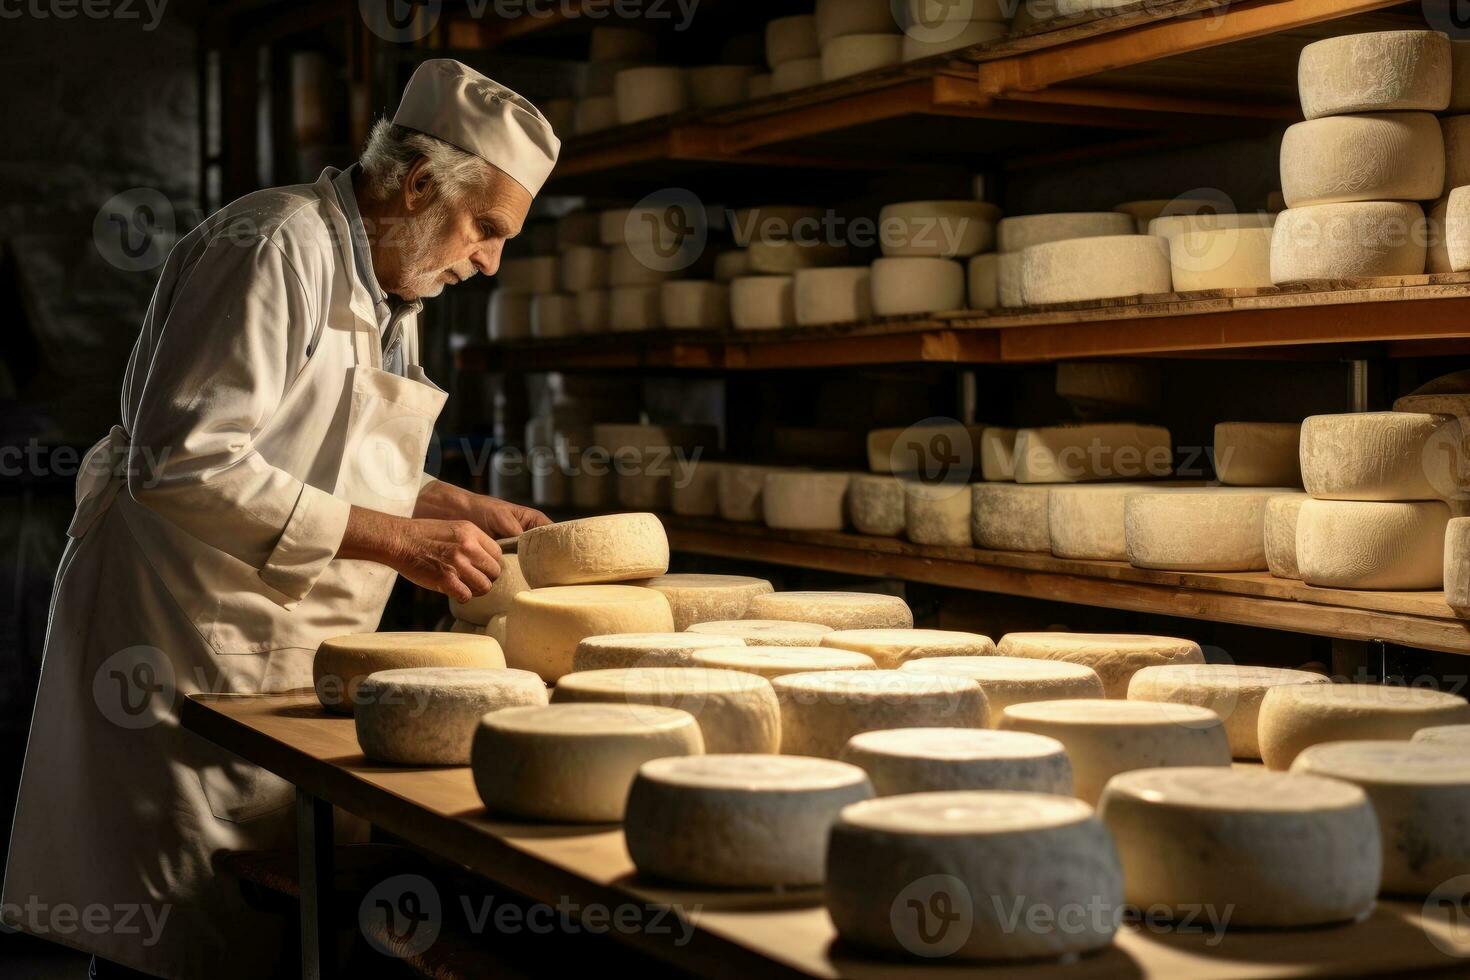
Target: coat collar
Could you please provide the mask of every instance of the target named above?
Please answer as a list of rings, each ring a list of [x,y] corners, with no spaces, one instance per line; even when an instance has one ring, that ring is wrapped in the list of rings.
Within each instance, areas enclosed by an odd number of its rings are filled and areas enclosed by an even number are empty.
[[[325,212],[331,224],[332,236],[337,249],[340,266],[345,271],[351,282],[350,309],[355,315],[369,324],[377,331],[379,322],[372,293],[361,277],[354,254],[351,224],[339,198],[335,182],[342,171],[328,166],[311,186],[323,203]]]

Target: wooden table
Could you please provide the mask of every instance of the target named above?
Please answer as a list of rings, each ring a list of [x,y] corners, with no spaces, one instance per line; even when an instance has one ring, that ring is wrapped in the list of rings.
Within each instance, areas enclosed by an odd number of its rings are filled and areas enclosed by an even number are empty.
[[[816,889],[778,893],[683,890],[638,879],[618,826],[563,826],[497,821],[482,806],[467,768],[404,769],[379,766],[362,756],[351,719],[326,715],[310,692],[262,696],[209,695],[188,698],[181,713],[184,727],[291,782],[298,788],[303,939],[303,975],[313,978],[332,971],[321,959],[332,946],[319,905],[331,872],[333,805],[365,819],[416,846],[550,906],[673,910],[660,933],[608,931],[610,935],[681,969],[706,977],[916,978],[978,976],[1087,980],[1118,977],[1202,980],[1390,974],[1441,969],[1460,976],[1470,972],[1470,931],[1422,914],[1420,902],[1383,901],[1369,918],[1357,924],[1310,930],[1180,934],[1134,925],[1123,927],[1113,948],[1075,962],[981,967],[881,960],[841,945]],[[690,925],[687,943],[674,941]]]

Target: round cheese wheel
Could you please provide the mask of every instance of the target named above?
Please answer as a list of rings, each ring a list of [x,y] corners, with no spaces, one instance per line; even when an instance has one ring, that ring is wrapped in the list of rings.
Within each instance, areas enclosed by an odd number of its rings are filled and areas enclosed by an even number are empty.
[[[720,470],[717,476],[720,517],[725,520],[748,523],[759,522],[763,519],[762,497],[766,476],[773,472],[778,472],[780,468],[761,466],[733,464]]]
[[[369,675],[381,671],[406,668],[459,667],[502,669],[507,665],[500,644],[484,635],[457,633],[365,633],[344,635],[323,641],[317,649],[312,665],[313,685],[319,701],[330,713],[352,714],[361,682]]]
[[[557,220],[557,246],[563,257],[564,263],[562,269],[564,280],[566,275],[565,263],[568,257],[567,253],[583,247],[600,246],[601,213],[593,211],[574,211]]]
[[[821,51],[822,77],[823,81],[833,81],[874,70],[900,64],[902,60],[903,50],[902,37],[896,34],[878,34],[868,33],[835,37],[823,43]]]
[[[585,97],[577,101],[574,120],[573,131],[578,135],[585,135],[604,131],[619,126],[618,105],[615,95]]]
[[[968,257],[993,249],[995,245],[995,223],[1001,215],[995,205],[980,201],[920,201],[888,205],[881,210],[879,219],[880,237],[883,254],[890,257],[928,257],[947,258]]]
[[[715,621],[691,625],[686,632],[705,634],[723,635],[741,638],[748,646],[755,647],[779,646],[784,647],[818,647],[822,636],[833,631],[831,627],[820,624],[774,620],[747,619],[734,621]]]
[[[748,65],[715,65],[689,69],[688,82],[691,103],[696,108],[716,108],[744,101],[747,96],[747,88],[750,78],[756,74],[756,68]]]
[[[671,488],[670,505],[673,512],[679,516],[718,517],[718,472],[725,464],[701,460],[688,463],[681,473],[682,479],[675,478]]]
[[[522,534],[519,545],[519,563],[527,583],[534,589],[556,586],[627,581],[651,578],[668,572],[669,546],[662,524],[654,514],[620,514],[586,518],[533,528]]]
[[[736,637],[675,632],[671,633],[619,634],[586,637],[579,642],[573,658],[573,672],[626,668],[675,667],[692,665],[695,652],[709,648],[744,647],[744,641]]]
[[[1415,732],[1411,739],[1412,742],[1425,742],[1437,745],[1444,745],[1454,747],[1463,747],[1470,746],[1470,723],[1460,725],[1447,725],[1422,728]]]
[[[498,287],[490,296],[488,303],[488,321],[487,332],[490,342],[501,342],[529,338],[530,331],[532,296]]]
[[[476,634],[485,635],[485,627],[480,625],[458,620],[455,620],[449,632],[461,634]]]
[[[1126,902],[1180,917],[1201,906],[1232,910],[1231,922],[1240,926],[1302,927],[1355,919],[1372,911],[1381,866],[1374,814],[1362,791],[1346,783],[1304,775],[1200,767],[1145,770],[1118,775],[1107,787],[1098,812],[1116,842],[1124,872]]]
[[[997,648],[1000,655],[1045,660],[1056,660],[1085,665],[1096,671],[1102,680],[1108,699],[1123,699],[1127,697],[1129,682],[1137,671],[1149,666],[1173,664],[1203,664],[1203,649],[1193,641],[1169,637],[1145,635],[1050,632],[1017,632],[1004,635]]]
[[[1430,112],[1396,112],[1330,116],[1298,123],[1286,129],[1281,148],[1282,189],[1288,209],[1335,203],[1383,201],[1420,201],[1437,199],[1444,191],[1445,153],[1439,122]]]
[[[976,548],[1008,551],[1047,552],[1050,547],[1048,524],[1049,497],[1053,487],[997,483],[983,483],[972,486],[972,537]]]
[[[532,589],[516,596],[507,619],[507,662],[513,667],[534,671],[549,683],[554,683],[573,669],[573,655],[584,638],[619,633],[660,633],[673,631],[673,621],[666,598],[653,590],[614,585],[582,585]]]
[[[556,293],[559,281],[559,259],[553,255],[513,259],[502,262],[496,275],[496,281],[499,288],[511,292],[537,294]]]
[[[1258,719],[1262,700],[1272,687],[1291,684],[1328,684],[1331,678],[1313,672],[1281,668],[1222,664],[1184,664],[1146,667],[1134,674],[1128,689],[1128,699],[1135,700],[1191,704],[1211,709],[1222,718],[1233,756],[1239,759],[1259,759]]]
[[[905,528],[904,482],[894,476],[859,474],[853,477],[848,490],[848,508],[853,527],[860,533],[878,536],[897,537]]]
[[[843,810],[832,830],[828,853],[827,906],[840,938],[849,943],[888,955],[950,960],[1011,961],[1061,957],[1103,948],[1111,944],[1123,898],[1123,875],[1113,843],[1090,807],[1076,799],[1037,793],[992,791],[904,794],[856,804]],[[1110,914],[1072,916],[1063,924],[1058,909],[1108,909]],[[946,913],[951,926],[938,932],[932,914],[920,915],[919,910]],[[1017,921],[1041,923],[1038,927],[1016,928]],[[1007,902],[991,901],[992,896],[1011,896]]]
[[[793,295],[795,323],[802,326],[866,321],[872,319],[872,294],[870,268],[864,267],[837,267],[797,270],[794,275]]]
[[[1425,270],[1430,273],[1464,272],[1470,269],[1470,192],[1463,185],[1452,189],[1431,208],[1428,220],[1429,239]],[[1461,157],[1470,156],[1470,133],[1458,153]]]
[[[787,328],[796,325],[794,281],[793,276],[763,275],[736,278],[730,283],[731,319],[736,330],[767,330]]]
[[[1033,246],[1022,253],[1022,296],[1026,305],[1065,303],[1166,292],[1172,289],[1168,246],[1152,235],[1122,235],[1076,239]]]
[[[380,671],[368,676],[359,685],[354,717],[358,740],[367,758],[393,765],[418,766],[464,766],[470,763],[471,745],[479,720],[489,712],[515,706],[544,705],[549,702],[545,684],[537,675],[523,670],[459,668],[410,668]]]
[[[763,520],[768,527],[779,529],[819,530],[842,531],[845,526],[845,504],[847,489],[851,478],[848,473],[788,472],[773,472],[766,475],[762,496]]]
[[[613,332],[639,332],[659,329],[662,325],[661,316],[661,290],[658,285],[648,286],[620,286],[609,291],[608,317],[608,329]]]
[[[820,84],[822,80],[822,61],[820,57],[812,57],[784,62],[775,66],[772,71],[771,90],[773,94],[794,91]]]
[[[1272,213],[1246,212],[1235,213],[1169,214],[1154,219],[1149,222],[1147,231],[1149,235],[1167,240],[1172,250],[1176,241],[1185,235],[1193,233],[1212,233],[1226,231],[1240,231],[1250,229],[1268,229],[1274,226],[1276,218]]]
[[[1431,500],[1453,495],[1457,489],[1456,464],[1459,448],[1459,427],[1447,416],[1400,412],[1373,412],[1308,417],[1302,425],[1300,459],[1306,492],[1319,499],[1382,501]]]
[[[887,35],[896,37],[898,26],[890,0],[815,0],[815,29],[818,42],[825,48],[834,39],[857,35]]]
[[[1214,462],[1220,481],[1228,485],[1251,487],[1287,487],[1301,485],[1300,446],[1302,425],[1298,423],[1221,422],[1214,429]]]
[[[582,333],[587,334],[607,332],[610,328],[611,293],[606,290],[590,290],[575,294],[575,299],[578,323]]]
[[[764,679],[748,673],[685,666],[594,670],[566,675],[552,692],[553,703],[621,702],[679,708],[692,714],[700,725],[706,750],[711,753],[777,753],[781,740],[780,710],[770,684]]]
[[[657,55],[657,36],[632,28],[598,26],[593,28],[590,39],[589,62],[598,63],[649,60]]]
[[[918,544],[957,547],[969,547],[972,543],[971,520],[972,497],[970,485],[961,483],[932,483],[910,482],[905,484],[905,515],[906,535],[910,541]]]
[[[483,634],[493,639],[504,648],[506,644],[506,628],[508,620],[508,614],[501,614],[492,617],[482,629]]]
[[[1019,430],[991,426],[987,427],[980,440],[980,456],[982,479],[988,482],[1009,482],[1015,480],[1015,445]]]
[[[988,310],[997,308],[1001,305],[999,294],[999,263],[1001,257],[999,253],[990,252],[974,256],[969,260],[967,272],[967,295],[969,308],[977,310]]]
[[[1272,227],[1183,232],[1169,239],[1169,252],[1173,290],[1177,292],[1226,289],[1251,289],[1271,286],[1271,245],[1274,233]]]
[[[687,75],[684,69],[670,66],[646,66],[626,69],[617,73],[614,84],[619,123],[626,125],[684,111],[689,105],[689,89]]]
[[[1267,502],[1265,529],[1265,550],[1268,569],[1274,577],[1301,581],[1302,575],[1299,566],[1296,545],[1299,515],[1303,503],[1311,498],[1306,493],[1273,495]]]
[[[1009,33],[1008,26],[1004,23],[976,20],[960,25],[949,25],[935,32],[931,37],[917,36],[913,33],[906,33],[903,38],[902,57],[905,63],[985,44],[1003,38]]]
[[[475,597],[463,604],[451,598],[449,602],[451,613],[459,620],[481,626],[486,624],[495,616],[508,612],[514,596],[530,588],[521,571],[519,555],[511,554],[500,557],[501,573],[484,596]]]
[[[1276,687],[1268,691],[1261,704],[1258,730],[1262,759],[1271,770],[1287,770],[1301,752],[1313,745],[1339,741],[1385,740],[1408,740],[1422,727],[1470,723],[1470,704],[1457,695],[1426,689],[1374,684],[1313,684]]]
[[[1311,774],[1354,784],[1366,793],[1378,818],[1382,843],[1382,893],[1426,896],[1448,880],[1470,872],[1470,761],[1458,747],[1415,741],[1354,741],[1315,745],[1302,752],[1291,765],[1291,772]]]
[[[533,296],[531,308],[531,337],[539,339],[560,338],[572,336],[580,332],[575,299],[572,295],[558,293]]]
[[[672,277],[672,273],[657,266],[654,255],[641,244],[635,246],[625,243],[608,246],[608,284],[613,287],[657,287]]]
[[[663,283],[661,287],[660,323],[668,329],[724,330],[730,325],[730,304],[729,289],[725,284],[709,281],[677,281]]]
[[[1132,235],[1136,230],[1134,219],[1130,215],[1113,212],[1071,212],[1005,217],[997,223],[997,251],[1004,253],[1017,253],[1036,245],[1091,237]]]
[[[738,619],[744,615],[753,597],[774,592],[771,582],[757,577],[729,575],[687,574],[667,574],[639,582],[640,586],[660,592],[668,599],[672,611],[676,630],[682,631],[697,623]]]
[[[878,796],[918,793],[976,790],[1002,790],[1067,795],[1072,793],[1071,767],[1062,744],[1054,739],[1029,733],[963,728],[911,728],[864,732],[853,737],[843,749],[841,760],[865,769]]]
[[[926,474],[944,474],[952,470],[967,471],[977,453],[975,447],[983,436],[985,426],[946,423],[942,424],[919,424],[902,428],[883,428],[869,431],[866,442],[869,469],[875,473]]]
[[[738,647],[723,647],[698,651],[693,655],[693,666],[750,672],[770,680],[790,674],[824,671],[877,669],[872,658],[851,651],[808,647],[777,646],[765,647],[742,646]]]
[[[1125,533],[1130,564],[1142,568],[1189,571],[1264,571],[1267,567],[1264,546],[1266,502],[1280,490],[1232,489],[1177,490],[1163,493],[1142,492],[1127,496],[1125,503]]]
[[[1424,212],[1417,202],[1375,201],[1300,207],[1281,212],[1274,228],[1271,255],[1271,277],[1274,284],[1353,278],[1417,275],[1425,272],[1428,234]]]
[[[942,258],[881,258],[874,262],[871,269],[872,303],[874,313],[879,316],[900,316],[962,310],[965,305],[966,274],[964,266],[953,260]]]
[[[562,251],[560,267],[561,287],[565,292],[574,293],[603,289],[608,285],[610,249],[589,245],[580,245]]]
[[[1222,209],[1229,210],[1226,201],[1203,198],[1182,198],[1154,199],[1126,202],[1113,207],[1114,211],[1131,215],[1135,219],[1138,233],[1148,233],[1150,222],[1161,216],[1211,214],[1219,213]]]
[[[956,657],[931,657],[908,661],[900,666],[899,670],[967,678],[977,682],[986,696],[991,727],[999,726],[1005,707],[1020,703],[1072,699],[1098,699],[1106,696],[1101,679],[1093,668],[1080,664],[993,655]]]
[[[1470,149],[1470,115],[1457,115],[1441,118],[1440,122],[1446,153],[1446,177],[1445,184],[1447,195],[1452,189],[1470,184],[1470,162],[1465,158]]]
[[[820,53],[815,17],[808,15],[777,18],[767,22],[765,51],[768,64],[773,68],[792,61],[815,58]]]
[[[1125,525],[1126,502],[1129,496],[1143,492],[1169,492],[1171,488],[1138,483],[1053,486],[1047,501],[1046,521],[1051,553],[1056,557],[1081,560],[1128,561]]]
[[[838,761],[766,755],[712,755],[654,760],[641,767],[629,793],[625,830],[629,854],[641,874],[699,886],[757,888],[818,884],[824,879],[827,835],[841,808],[872,797],[872,788],[863,770]]]
[[[909,727],[986,727],[987,705],[979,685],[969,679],[887,670],[862,670],[802,673],[782,676],[771,682],[781,706],[781,751],[785,754],[837,758],[849,739],[860,732]]]
[[[913,660],[932,658],[967,657],[986,657],[995,655],[995,644],[990,638],[980,634],[957,631],[922,629],[850,629],[831,632],[822,637],[821,646],[849,650],[868,655],[881,669],[894,670]]]
[[[896,596],[868,593],[842,592],[780,592],[753,597],[745,617],[752,620],[775,620],[807,624],[816,623],[830,627],[834,630],[872,629],[909,629],[913,627],[912,613],[906,603]]]
[[[1367,590],[1436,590],[1444,587],[1444,563],[1446,534],[1452,511],[1439,500],[1417,503],[1307,500],[1302,504],[1297,527],[1297,559],[1303,582],[1315,586]]]
[[[1169,476],[1173,468],[1173,444],[1169,430],[1161,427],[1120,423],[1080,424],[1018,430],[1014,453],[1015,480],[1020,483],[1074,483],[1104,480],[1143,479]]]
[[[997,278],[997,297],[1002,308],[1024,308],[1025,302],[1022,290],[1022,276],[1024,252],[1000,252],[996,260]]]
[[[1446,604],[1461,618],[1470,618],[1470,518],[1453,518],[1447,523],[1444,545],[1443,570],[1443,584]]]
[[[1443,111],[1449,105],[1451,90],[1451,55],[1449,39],[1441,32],[1425,30],[1409,30],[1351,34],[1313,42],[1302,49],[1298,64],[1298,89],[1304,115],[1308,119],[1342,114],[1399,110]]]
[[[1231,754],[1222,721],[1212,710],[1191,705],[1138,701],[1070,699],[1014,704],[1003,710],[999,728],[1050,736],[1062,742],[1071,761],[1077,798],[1096,805],[1110,779],[1123,772],[1161,767],[1230,766]]]
[[[471,764],[476,789],[489,810],[517,817],[558,822],[621,822],[629,792],[640,765],[662,757],[699,755],[705,750],[699,727],[688,711],[637,704],[554,704],[540,707],[509,708],[484,715],[474,735]]]
[[[846,260],[847,252],[845,246],[802,238],[780,238],[754,241],[745,249],[751,273],[758,276],[790,276],[803,269],[835,266]]]

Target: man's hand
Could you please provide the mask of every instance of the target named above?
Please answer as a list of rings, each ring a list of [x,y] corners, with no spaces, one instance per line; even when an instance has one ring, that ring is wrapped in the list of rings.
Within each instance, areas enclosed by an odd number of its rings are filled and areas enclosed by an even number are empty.
[[[552,523],[546,515],[537,510],[490,497],[473,493],[440,481],[434,481],[423,488],[417,501],[414,514],[415,518],[470,521],[493,538],[515,537],[532,528]]]
[[[392,568],[417,585],[449,596],[460,603],[487,593],[500,572],[501,550],[494,540],[475,524],[466,520],[413,519],[397,517],[353,506],[337,558],[374,561]]]

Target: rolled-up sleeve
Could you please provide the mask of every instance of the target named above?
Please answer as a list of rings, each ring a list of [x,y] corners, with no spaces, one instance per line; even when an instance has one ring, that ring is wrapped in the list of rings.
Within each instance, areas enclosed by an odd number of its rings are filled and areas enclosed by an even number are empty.
[[[135,500],[200,541],[253,567],[281,605],[304,599],[339,550],[351,505],[269,463],[258,453],[254,441],[278,408],[303,355],[298,347],[317,315],[298,274],[280,248],[266,238],[249,241],[227,238],[211,243],[175,289],[166,319],[154,321],[153,354],[131,429],[129,492]]]

